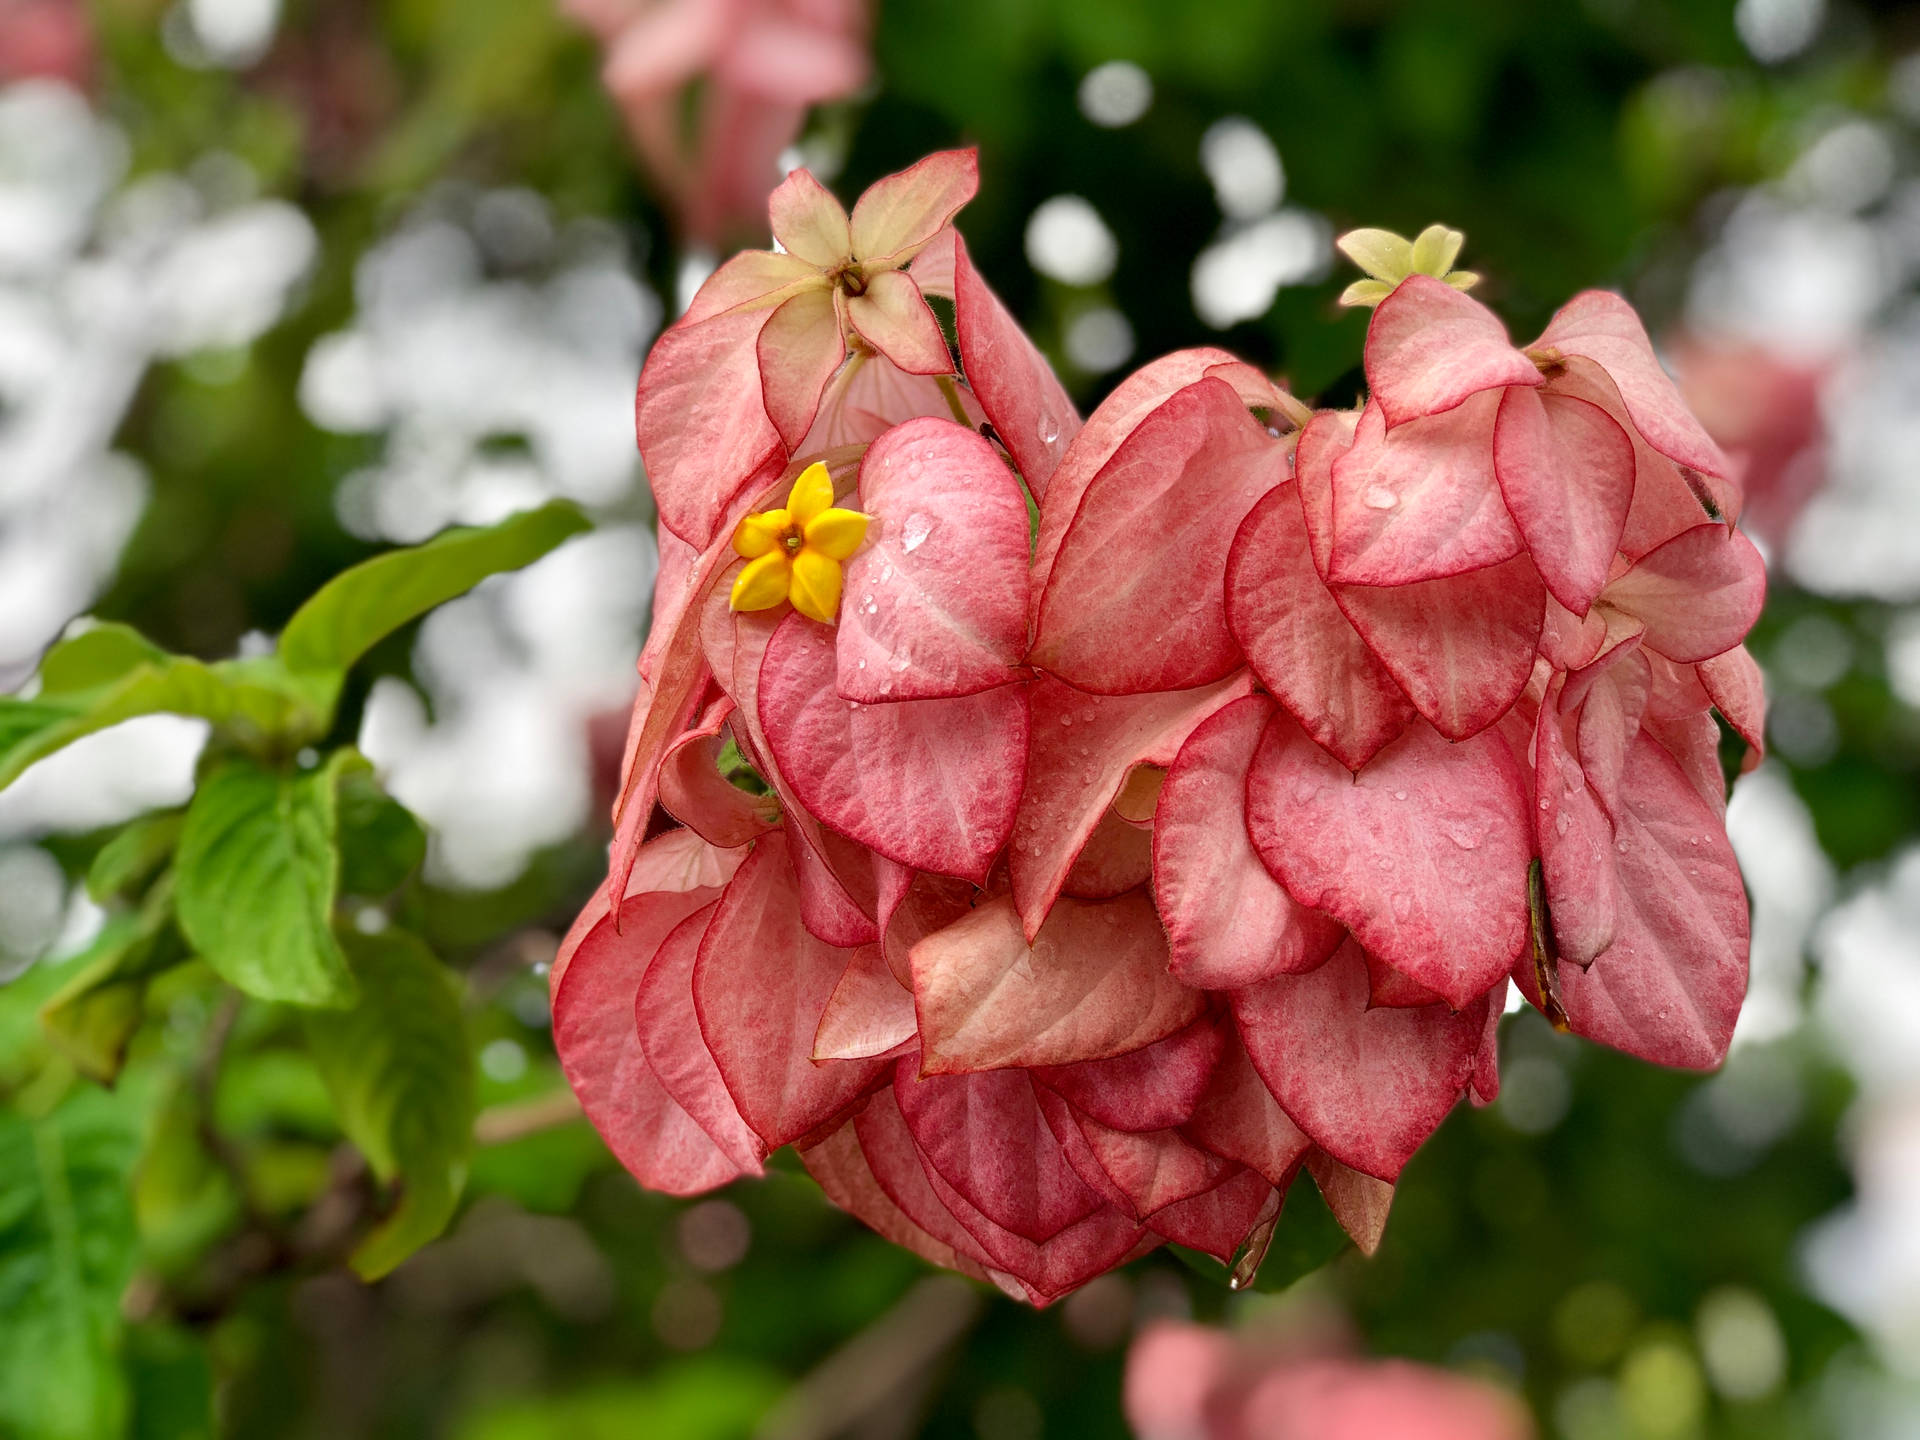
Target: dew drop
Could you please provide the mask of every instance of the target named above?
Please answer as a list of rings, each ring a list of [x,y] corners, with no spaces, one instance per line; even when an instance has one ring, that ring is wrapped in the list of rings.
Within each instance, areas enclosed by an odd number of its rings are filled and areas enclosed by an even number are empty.
[[[1394,869],[1395,863],[1392,857],[1384,854],[1375,857],[1374,863],[1376,868],[1383,873],[1389,873]]]
[[[1402,788],[1393,792],[1395,801],[1404,801],[1408,799],[1408,792]]]
[[[896,674],[904,671],[912,661],[909,653],[894,653],[888,657],[888,668]]]
[[[1319,787],[1314,781],[1304,778],[1296,781],[1293,790],[1295,801],[1304,802],[1311,800],[1318,792]]]
[[[1443,827],[1451,841],[1460,848],[1466,850],[1476,849],[1480,844],[1484,836],[1483,828],[1468,821],[1451,821]]]
[[[1064,713],[1059,718],[1063,727],[1072,725],[1072,715]]]
[[[1570,814],[1563,812],[1555,820],[1556,833],[1563,836],[1567,834],[1572,824],[1572,818]]]
[[[1054,444],[1058,438],[1060,426],[1056,417],[1049,413],[1041,416],[1037,428],[1037,434],[1041,444],[1050,446]]]
[[[867,668],[867,662],[864,658],[857,661],[857,669],[864,670]]]
[[[932,533],[937,523],[935,519],[923,513],[915,512],[909,516],[903,526],[901,546],[904,552],[910,553],[918,549]]]
[[[1379,510],[1391,510],[1399,504],[1399,497],[1394,491],[1383,485],[1371,485],[1364,493],[1363,502],[1368,508]]]

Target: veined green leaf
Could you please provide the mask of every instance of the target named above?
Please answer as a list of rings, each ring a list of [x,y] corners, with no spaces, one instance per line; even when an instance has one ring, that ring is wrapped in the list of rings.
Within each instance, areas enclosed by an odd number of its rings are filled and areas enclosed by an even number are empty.
[[[301,674],[339,674],[387,634],[495,574],[524,567],[590,525],[585,516],[571,502],[555,501],[488,528],[454,528],[419,546],[383,554],[335,577],[297,611],[279,638],[278,654],[291,671]]]
[[[136,1251],[129,1179],[136,1153],[136,1128],[124,1104],[104,1092],[88,1088],[77,1090],[49,1115],[33,1121],[13,1112],[0,1112],[0,1353],[11,1361],[0,1365],[0,1433],[42,1440],[91,1440],[120,1434],[127,1419],[127,1393],[117,1360],[121,1333],[119,1299],[133,1269]]]
[[[349,1011],[308,1015],[309,1046],[333,1097],[342,1126],[383,1182],[399,1184],[398,1205],[355,1251],[350,1263],[367,1280],[384,1275],[445,1228],[459,1200],[472,1141],[476,1083],[456,980],[418,937],[391,929],[376,935],[351,935],[345,938],[362,991],[362,1001]]]
[[[334,765],[296,776],[273,772],[237,759],[204,780],[188,808],[176,857],[176,897],[180,927],[197,952],[224,978],[251,996],[309,1006],[344,1006],[354,1003],[354,978],[332,928],[338,869]]]
[[[341,859],[340,890],[344,894],[372,897],[386,896],[398,888],[422,864],[426,849],[426,833],[412,813],[382,789],[369,762],[356,751],[346,750],[338,753],[334,766],[338,779],[339,848]]]

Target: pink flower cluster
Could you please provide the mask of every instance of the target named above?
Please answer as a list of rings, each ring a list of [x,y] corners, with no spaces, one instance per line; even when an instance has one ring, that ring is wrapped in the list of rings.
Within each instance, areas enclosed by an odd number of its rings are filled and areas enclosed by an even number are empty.
[[[1365,1361],[1193,1325],[1161,1322],[1144,1331],[1129,1351],[1125,1383],[1126,1418],[1139,1440],[1417,1440],[1533,1440],[1535,1430],[1521,1401],[1489,1383],[1406,1361]]]
[[[1557,1024],[1659,1063],[1710,1067],[1723,1056],[1744,991],[1748,911],[1725,829],[1715,710],[1758,745],[1759,673],[1739,644],[1762,603],[1762,564],[1739,531],[1732,469],[1684,408],[1624,301],[1580,295],[1526,348],[1453,283],[1416,273],[1388,287],[1369,328],[1365,407],[1316,413],[1224,351],[1186,350],[1146,365],[1083,422],[1044,360],[975,271],[951,220],[976,187],[972,153],[936,155],[868,190],[850,215],[804,171],[772,195],[776,249],[733,258],[654,348],[638,388],[639,439],[661,512],[661,573],[626,757],[609,885],[570,932],[553,972],[556,1043],[591,1119],[644,1185],[687,1195],[760,1170],[773,1150],[791,1144],[834,1201],[898,1243],[1041,1304],[1167,1239],[1252,1271],[1302,1167],[1362,1247],[1377,1245],[1399,1171],[1464,1094],[1491,1100],[1508,979]]]

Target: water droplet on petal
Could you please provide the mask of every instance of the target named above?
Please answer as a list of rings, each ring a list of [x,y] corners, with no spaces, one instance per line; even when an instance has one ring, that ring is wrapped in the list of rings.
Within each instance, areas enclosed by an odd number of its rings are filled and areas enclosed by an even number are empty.
[[[1572,824],[1572,816],[1563,811],[1555,820],[1556,833],[1563,836],[1567,834]]]
[[[1368,487],[1363,496],[1363,502],[1369,508],[1380,510],[1391,510],[1399,504],[1399,496],[1387,486],[1377,484]]]
[[[909,553],[918,549],[932,533],[937,523],[935,518],[916,511],[908,517],[903,527],[901,545],[903,551]]]
[[[1064,713],[1059,718],[1062,726],[1070,726],[1072,723],[1072,715]]]
[[[1478,847],[1484,836],[1484,828],[1469,821],[1450,821],[1443,827],[1453,843],[1462,849],[1471,850]]]
[[[1408,792],[1402,788],[1394,792],[1394,799],[1397,801],[1405,801],[1408,797]]]

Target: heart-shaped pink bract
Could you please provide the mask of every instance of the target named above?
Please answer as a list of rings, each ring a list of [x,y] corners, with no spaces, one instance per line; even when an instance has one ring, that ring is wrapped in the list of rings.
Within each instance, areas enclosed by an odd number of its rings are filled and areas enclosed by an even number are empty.
[[[1379,304],[1365,349],[1370,395],[1357,411],[1314,413],[1225,351],[1181,351],[1126,378],[1084,424],[1044,360],[981,278],[949,220],[975,186],[973,156],[950,152],[879,183],[851,212],[800,171],[771,200],[778,249],[728,261],[656,348],[640,387],[640,433],[662,515],[662,561],[606,885],[568,937],[554,970],[555,1041],[589,1116],[643,1184],[685,1195],[755,1172],[790,1144],[833,1200],[897,1243],[1040,1305],[1165,1240],[1256,1270],[1295,1183],[1312,1183],[1363,1251],[1379,1245],[1401,1169],[1464,1095],[1485,1104],[1498,1093],[1497,1030],[1510,987],[1574,1032],[1663,1064],[1711,1067],[1724,1055],[1745,987],[1747,909],[1726,832],[1715,710],[1757,746],[1765,713],[1760,672],[1741,646],[1765,590],[1759,553],[1735,528],[1739,486],[1668,384],[1635,317],[1617,296],[1581,295],[1524,349],[1479,302],[1429,275],[1407,278]],[[1298,1383],[1320,1434],[1459,1402],[1488,1426],[1498,1415],[1397,1371],[1380,1387],[1350,1367]],[[924,304],[950,298],[957,354]]]

